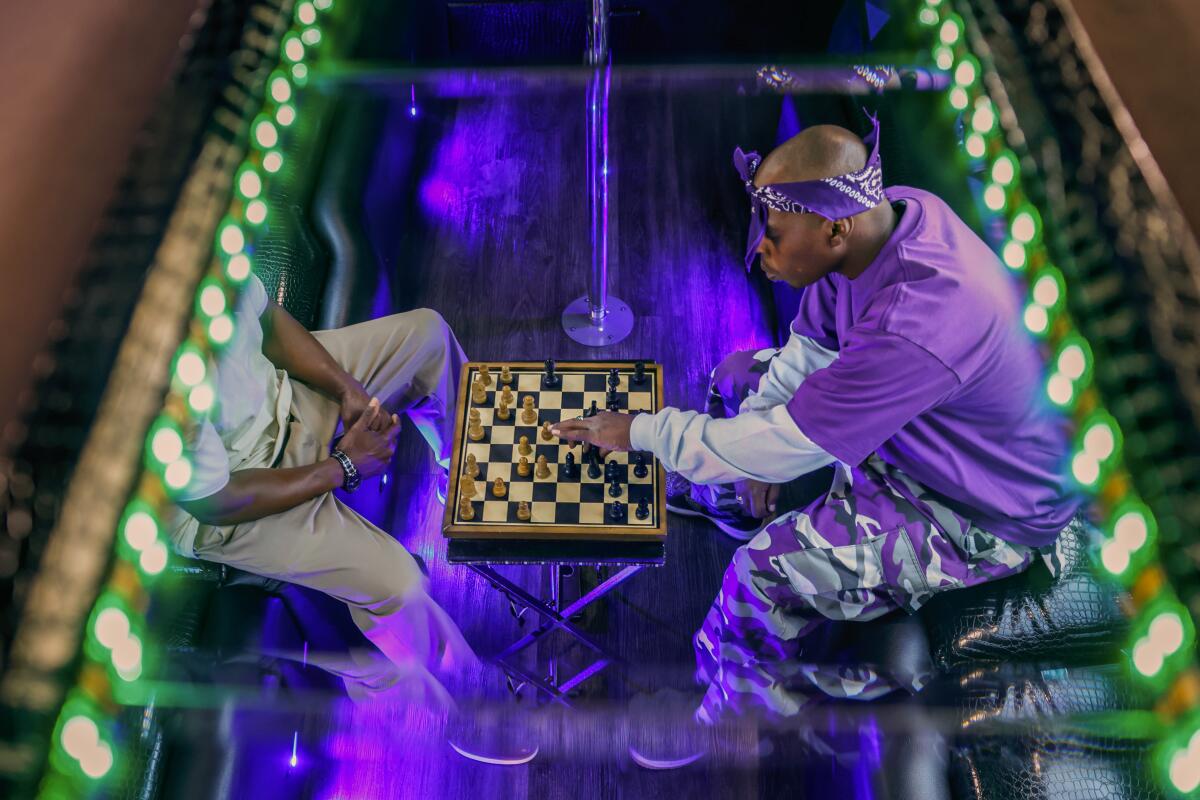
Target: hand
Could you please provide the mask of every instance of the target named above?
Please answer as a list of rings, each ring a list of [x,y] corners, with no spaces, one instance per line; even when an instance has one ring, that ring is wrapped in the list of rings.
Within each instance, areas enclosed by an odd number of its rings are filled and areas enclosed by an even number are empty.
[[[740,504],[745,512],[756,519],[763,519],[775,514],[780,489],[780,485],[764,483],[750,478],[735,482],[735,492]]]
[[[383,409],[378,398],[370,398],[366,408],[341,439],[339,449],[349,457],[362,478],[372,477],[385,471],[393,457],[400,428],[399,417]]]
[[[360,383],[356,380],[350,379],[347,385],[340,394],[340,407],[339,414],[343,424],[343,431],[348,431],[358,420],[367,408],[371,398]]]
[[[551,433],[568,442],[586,442],[600,449],[602,458],[612,451],[631,451],[630,430],[635,415],[602,411],[589,418],[563,420],[551,426]]]

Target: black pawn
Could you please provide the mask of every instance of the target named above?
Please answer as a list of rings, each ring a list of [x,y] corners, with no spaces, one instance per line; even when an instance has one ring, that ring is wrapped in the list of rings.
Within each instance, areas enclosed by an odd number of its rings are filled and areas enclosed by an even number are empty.
[[[561,380],[555,371],[555,363],[553,359],[547,359],[545,362],[545,373],[542,379],[542,386],[545,388],[557,388],[561,385]]]
[[[588,478],[595,480],[601,476],[602,472],[597,459],[593,457],[589,459],[588,472]]]
[[[618,411],[620,408],[620,403],[616,389],[610,389],[606,395],[606,407],[611,411]]]
[[[622,488],[620,482],[615,478],[611,480],[608,491],[608,492],[611,497],[620,497],[622,493]]]
[[[638,453],[635,458],[635,465],[633,471],[633,475],[638,478],[645,478],[649,472],[645,462],[645,457],[643,453]]]
[[[615,460],[610,460],[605,462],[604,469],[604,473],[606,481],[612,481],[616,479],[617,475],[617,464]]]
[[[576,477],[577,471],[574,455],[568,452],[566,455],[563,467],[564,476],[568,479]]]
[[[610,369],[607,381],[609,387],[614,389],[619,385],[620,381],[618,368]]]
[[[641,385],[646,381],[645,367],[645,363],[640,361],[635,363],[635,370],[632,379],[632,383],[636,385]]]
[[[592,417],[600,413],[597,405],[597,401],[593,400],[589,409],[585,411],[583,417],[588,418]]]
[[[635,515],[637,519],[642,520],[646,519],[650,513],[648,498],[642,497],[638,502],[635,511]]]
[[[608,505],[608,516],[611,521],[622,521],[625,517],[625,509],[624,504],[619,501],[614,501]]]

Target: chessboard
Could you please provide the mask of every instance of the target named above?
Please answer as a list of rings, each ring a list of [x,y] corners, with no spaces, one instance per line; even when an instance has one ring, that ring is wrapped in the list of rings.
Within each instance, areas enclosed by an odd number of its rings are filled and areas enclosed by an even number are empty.
[[[659,364],[627,361],[474,363],[464,365],[459,392],[449,490],[442,533],[449,539],[662,540],[665,536],[665,471],[651,453],[613,452],[601,463],[596,452],[577,443],[573,446],[549,434],[549,424],[606,409],[625,413],[656,412],[662,407],[662,372]],[[503,497],[495,494],[500,479]]]

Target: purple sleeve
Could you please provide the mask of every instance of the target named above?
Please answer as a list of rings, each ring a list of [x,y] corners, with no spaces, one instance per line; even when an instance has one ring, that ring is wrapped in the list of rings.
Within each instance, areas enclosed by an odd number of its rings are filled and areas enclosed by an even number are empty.
[[[839,349],[836,332],[836,288],[829,278],[825,278],[805,288],[796,316],[791,325],[792,332],[809,338],[829,351]]]
[[[857,465],[917,416],[934,406],[959,384],[954,373],[924,349],[901,337],[872,329],[852,329],[837,358],[831,365],[813,373],[802,383],[788,404],[789,412],[801,431],[826,452],[847,464]]]

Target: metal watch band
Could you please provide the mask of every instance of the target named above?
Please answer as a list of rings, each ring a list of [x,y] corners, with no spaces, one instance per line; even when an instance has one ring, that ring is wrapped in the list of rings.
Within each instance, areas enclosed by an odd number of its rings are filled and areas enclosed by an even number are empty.
[[[343,489],[349,492],[355,491],[359,486],[361,482],[361,477],[358,472],[352,461],[345,453],[338,449],[334,449],[331,453],[332,457],[337,459],[342,468],[344,474]]]

